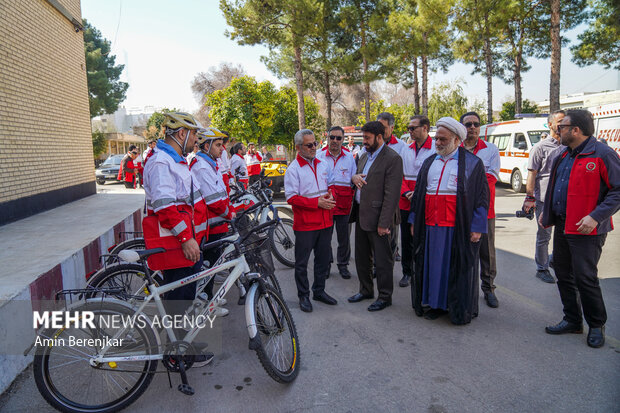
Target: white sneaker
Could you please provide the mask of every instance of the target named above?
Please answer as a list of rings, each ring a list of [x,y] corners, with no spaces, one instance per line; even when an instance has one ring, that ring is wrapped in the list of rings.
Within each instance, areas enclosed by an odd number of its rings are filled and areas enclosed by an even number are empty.
[[[218,317],[224,317],[228,315],[229,314],[229,310],[225,308],[221,307],[216,307],[215,312],[214,310],[214,315]]]
[[[217,303],[217,307],[218,306],[220,307],[225,305],[227,304],[227,300],[225,298],[221,298]]]

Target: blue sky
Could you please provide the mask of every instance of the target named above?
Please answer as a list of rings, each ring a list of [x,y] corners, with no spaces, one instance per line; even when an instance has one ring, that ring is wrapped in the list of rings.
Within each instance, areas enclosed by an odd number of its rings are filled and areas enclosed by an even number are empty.
[[[268,52],[263,46],[241,46],[224,35],[227,25],[216,0],[108,0],[82,0],[82,16],[102,32],[103,36],[112,42],[112,52],[116,57],[116,62],[125,65],[122,80],[129,82],[130,86],[124,106],[128,108],[142,108],[146,106],[165,107],[175,107],[189,111],[197,110],[198,104],[191,91],[190,83],[196,74],[222,62],[241,64],[249,74],[260,80],[269,80],[279,85],[283,83],[270,73],[259,58]],[[597,65],[580,69],[570,61],[570,51],[566,48],[562,49],[561,94],[620,89],[620,75],[618,71],[607,70]],[[532,69],[523,75],[523,97],[535,101],[548,99],[550,60],[530,59]],[[430,75],[429,84],[466,79],[467,84],[464,88],[469,98],[486,99],[486,81],[482,75],[471,75],[471,65],[456,63],[447,74],[439,73]],[[500,109],[501,103],[513,97],[513,86],[504,84],[500,79],[493,79],[494,107]],[[568,34],[568,38],[575,39],[579,29]]]

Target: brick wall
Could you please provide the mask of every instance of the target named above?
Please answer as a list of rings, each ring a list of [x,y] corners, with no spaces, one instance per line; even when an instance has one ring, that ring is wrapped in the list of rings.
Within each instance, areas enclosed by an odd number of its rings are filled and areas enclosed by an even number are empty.
[[[45,0],[1,0],[0,8],[0,205],[7,202],[94,181],[94,173],[88,97],[83,40],[83,32],[76,33],[72,24]],[[80,0],[58,0],[77,20],[81,21]]]

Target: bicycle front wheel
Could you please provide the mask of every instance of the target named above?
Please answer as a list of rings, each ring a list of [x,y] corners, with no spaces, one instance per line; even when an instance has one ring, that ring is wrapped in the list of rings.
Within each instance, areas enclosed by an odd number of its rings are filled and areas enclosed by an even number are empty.
[[[295,267],[295,235],[293,229],[293,220],[286,218],[282,218],[279,223],[270,229],[269,236],[273,255],[279,262],[291,268]]]
[[[104,302],[88,303],[74,309],[81,312],[88,311],[94,313],[93,327],[79,328],[73,327],[46,330],[39,336],[46,341],[38,345],[33,364],[33,372],[36,384],[40,393],[51,406],[63,412],[113,412],[123,409],[140,397],[150,384],[157,366],[157,360],[132,361],[128,360],[91,365],[88,361],[102,349],[105,338],[112,338],[122,327],[122,323],[112,328],[112,324],[102,322],[117,317],[130,317],[135,314],[131,309],[116,303]],[[126,357],[157,354],[158,348],[155,333],[149,324],[142,325],[135,323],[133,327],[128,328],[119,338],[118,345],[111,346],[105,354],[106,357]]]
[[[300,362],[299,342],[295,325],[289,310],[280,294],[270,285],[264,285],[264,292],[256,294],[253,306],[254,315],[258,332],[259,344],[256,350],[259,360],[270,377],[281,383],[290,383],[298,376]]]

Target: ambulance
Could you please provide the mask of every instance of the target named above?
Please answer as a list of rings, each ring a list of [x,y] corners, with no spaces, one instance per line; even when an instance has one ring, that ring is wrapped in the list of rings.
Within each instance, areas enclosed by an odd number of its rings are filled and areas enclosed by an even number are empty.
[[[620,103],[613,103],[599,106],[591,107],[587,108],[593,115],[594,120],[595,132],[594,136],[600,139],[604,139],[611,148],[613,148],[620,156]]]
[[[525,117],[513,120],[493,123],[481,126],[480,136],[498,147],[500,156],[500,166],[499,181],[505,183],[509,183],[515,192],[521,192],[525,190],[529,153],[533,146],[540,141],[543,133],[549,134],[549,129],[547,121],[547,115],[531,115],[535,117]]]

